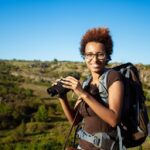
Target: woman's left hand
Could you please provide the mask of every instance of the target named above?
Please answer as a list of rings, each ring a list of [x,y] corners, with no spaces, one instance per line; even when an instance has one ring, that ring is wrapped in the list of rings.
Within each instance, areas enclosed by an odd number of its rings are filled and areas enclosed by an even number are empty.
[[[80,81],[75,78],[71,76],[67,76],[69,77],[63,78],[60,82],[62,83],[64,88],[67,88],[72,90],[79,96],[82,94],[83,90],[82,86],[81,85]]]

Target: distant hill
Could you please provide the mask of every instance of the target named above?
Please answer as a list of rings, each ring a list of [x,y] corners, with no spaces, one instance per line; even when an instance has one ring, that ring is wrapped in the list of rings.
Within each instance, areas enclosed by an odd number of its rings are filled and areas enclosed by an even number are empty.
[[[55,59],[52,61],[25,61],[21,60],[17,61],[18,60],[12,61],[6,61],[6,63],[13,66],[11,70],[11,74],[15,76],[23,76],[24,78],[28,78],[32,80],[33,81],[38,81],[53,82],[58,78],[59,78],[65,74],[66,73],[72,71],[72,72],[75,71],[79,72],[81,74],[82,80],[89,74],[88,68],[87,70],[85,63],[81,62],[62,61],[59,61]],[[140,73],[141,80],[143,84],[146,89],[150,89],[150,65],[136,64],[135,64],[137,67]],[[107,67],[112,67],[120,64],[122,63],[112,63]],[[150,96],[150,92],[148,95]]]
[[[26,77],[28,77],[35,80],[42,79],[46,81],[51,81],[51,80],[61,76],[64,73],[70,71],[75,71],[79,72],[84,78],[88,73],[88,71],[86,67],[85,63],[81,62],[61,61],[59,61],[55,59],[52,61],[37,61],[39,60],[32,61],[16,60],[2,61],[1,59],[1,62],[4,62],[12,66],[13,66],[11,73],[16,76],[19,75]],[[135,64],[138,69],[140,72],[142,82],[144,82],[144,84],[148,84],[149,87],[150,85],[150,65],[136,64]],[[107,67],[112,67],[120,64],[122,63],[112,63]]]

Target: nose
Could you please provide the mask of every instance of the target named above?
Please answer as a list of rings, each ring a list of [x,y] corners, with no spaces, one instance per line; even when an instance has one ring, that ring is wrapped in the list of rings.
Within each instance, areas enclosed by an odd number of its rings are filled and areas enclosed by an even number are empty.
[[[97,54],[96,56],[95,54],[92,60],[95,62],[99,61],[98,60]]]

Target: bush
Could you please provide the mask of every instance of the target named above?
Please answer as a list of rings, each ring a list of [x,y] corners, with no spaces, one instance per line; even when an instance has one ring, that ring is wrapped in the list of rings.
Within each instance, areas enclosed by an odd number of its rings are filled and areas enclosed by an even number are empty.
[[[35,116],[36,121],[43,121],[44,122],[48,120],[48,112],[46,108],[45,109],[45,105],[40,105],[42,106],[39,106],[38,110]]]
[[[4,144],[6,145],[1,145],[0,148],[2,150],[13,150],[13,146],[10,144]]]
[[[7,94],[7,89],[5,87],[1,86],[0,87],[0,95],[2,95],[2,96]]]
[[[50,128],[52,128],[52,126],[50,126],[50,125],[46,123],[36,122],[29,122],[31,123],[27,123],[26,126],[26,134],[40,133],[44,132],[45,131]]]
[[[26,129],[26,125],[22,120],[22,122],[16,130],[15,133],[17,136],[24,137],[25,135]]]
[[[7,120],[2,120],[0,124],[0,129],[5,129],[9,128],[9,124]]]
[[[31,134],[35,132],[36,132],[37,128],[37,123],[33,122],[34,123],[27,123],[26,126],[26,132],[27,134]]]
[[[1,103],[0,106],[0,113],[5,114],[10,114],[11,113],[13,108],[11,107],[13,106],[3,103]]]
[[[53,115],[55,115],[55,114],[57,110],[56,111],[57,107],[57,104],[53,103],[52,104],[51,103],[49,107],[48,105],[48,115],[49,117]]]

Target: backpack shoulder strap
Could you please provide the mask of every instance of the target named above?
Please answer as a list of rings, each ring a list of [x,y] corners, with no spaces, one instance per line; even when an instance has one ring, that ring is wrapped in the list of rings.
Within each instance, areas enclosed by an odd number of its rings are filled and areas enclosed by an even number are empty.
[[[90,81],[91,81],[92,77],[90,74],[84,82],[83,81],[82,88],[84,89],[88,86]]]
[[[106,103],[108,103],[108,93],[107,82],[108,74],[114,69],[106,69],[99,79],[99,84],[98,88],[99,90],[99,94],[102,100]],[[91,75],[89,76],[88,77],[85,81],[84,81],[82,86],[84,89],[88,86],[90,81],[91,81],[92,77]]]
[[[99,80],[99,86],[98,87],[100,96],[102,100],[106,103],[108,103],[108,91],[107,82],[108,74],[114,69],[106,69],[102,75],[101,76]]]

